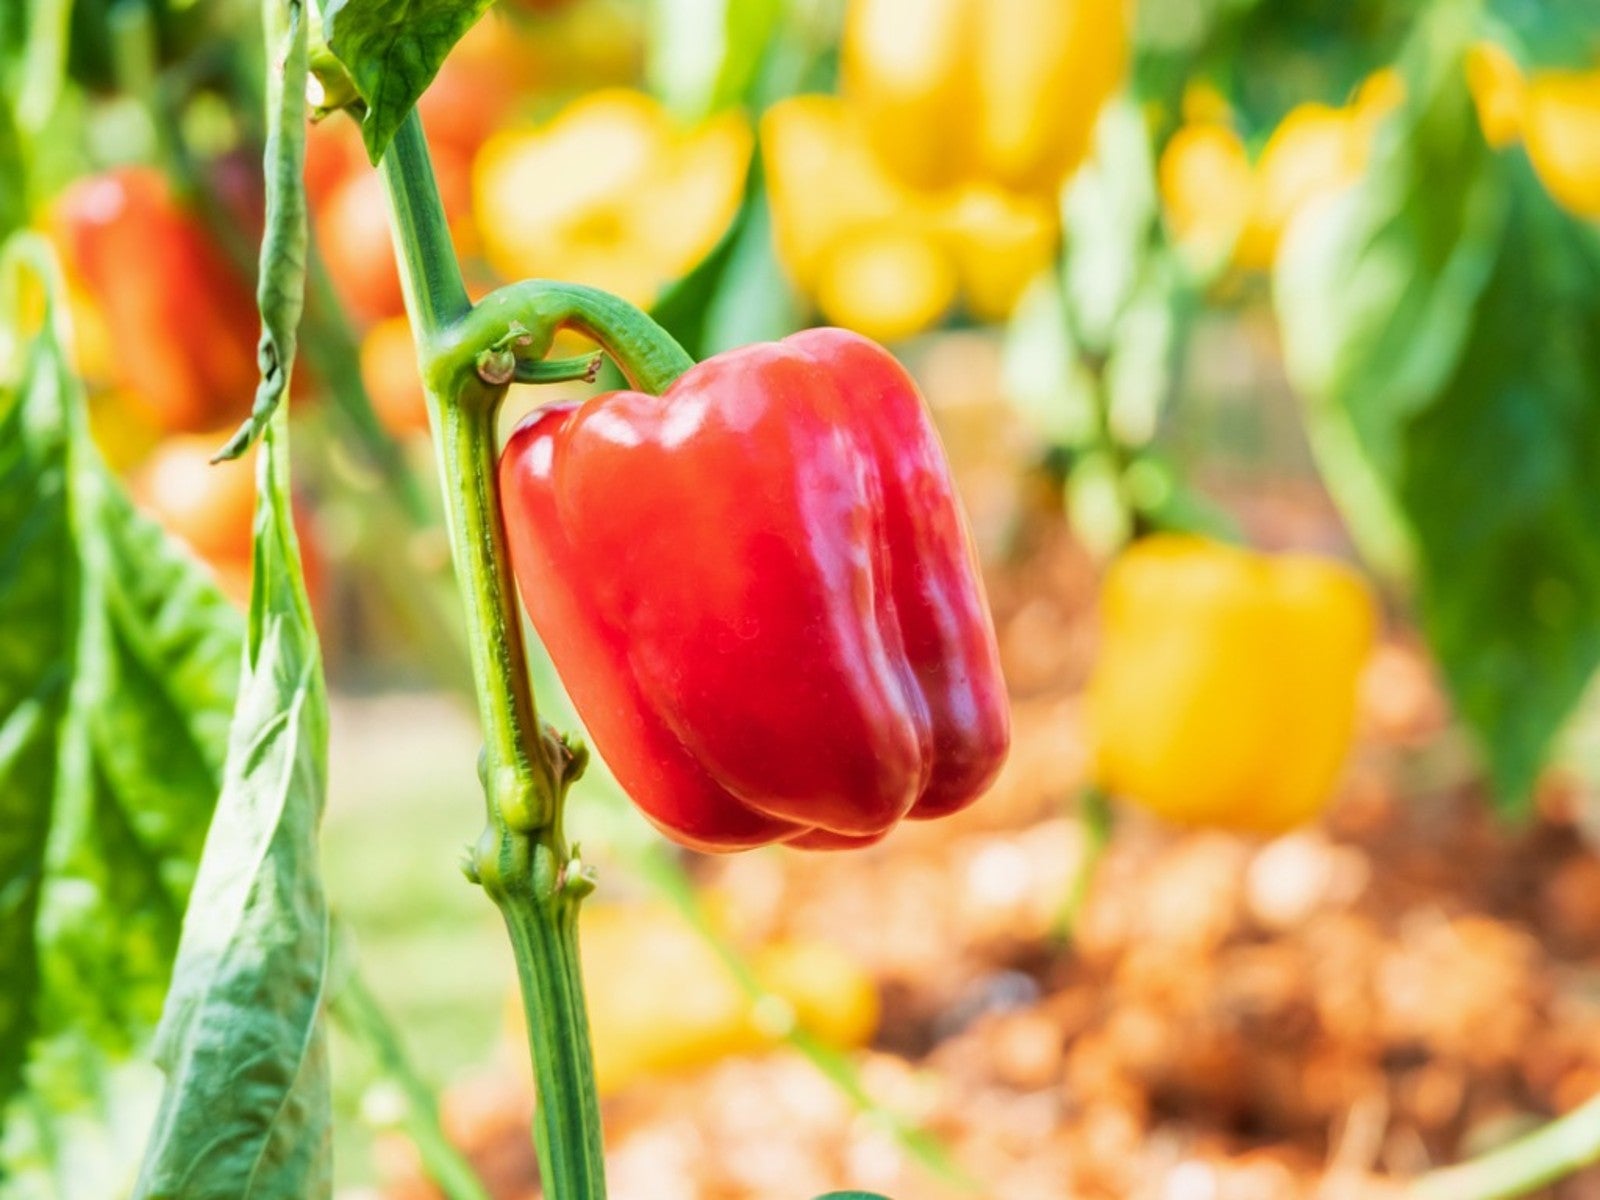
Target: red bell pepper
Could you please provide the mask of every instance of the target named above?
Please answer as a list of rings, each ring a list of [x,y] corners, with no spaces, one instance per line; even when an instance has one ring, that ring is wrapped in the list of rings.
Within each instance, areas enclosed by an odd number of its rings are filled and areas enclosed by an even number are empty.
[[[207,431],[238,422],[250,409],[259,375],[256,346],[260,325],[252,284],[211,237],[200,218],[183,207],[158,170],[131,165],[76,182],[57,200],[56,219],[71,270],[83,281],[113,333],[118,381],[164,432]],[[225,189],[240,196],[235,183],[223,180]],[[242,213],[243,221],[259,220],[259,215]]]
[[[1009,745],[1009,714],[989,612],[946,462],[913,380],[885,350],[854,333],[825,328],[720,354],[688,370],[659,397],[626,390],[537,410],[515,430],[499,461],[502,503],[514,571],[525,603],[598,750],[635,802],[670,837],[695,849],[727,851],[776,841],[809,848],[839,848],[877,841],[902,818],[941,817],[971,802],[995,776]]]

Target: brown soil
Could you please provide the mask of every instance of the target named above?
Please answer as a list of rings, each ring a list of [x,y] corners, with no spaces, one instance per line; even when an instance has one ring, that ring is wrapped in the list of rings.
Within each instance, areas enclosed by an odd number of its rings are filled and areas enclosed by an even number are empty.
[[[1044,521],[1015,541],[1019,564],[993,580],[992,596],[1015,701],[1016,747],[1001,781],[980,805],[947,821],[904,828],[880,847],[846,856],[775,852],[696,862],[697,873],[730,897],[748,936],[821,936],[867,963],[882,988],[885,1015],[874,1045],[858,1057],[865,1084],[882,1104],[931,1132],[994,1200],[1287,1200],[1385,1196],[1418,1172],[1465,1157],[1576,1105],[1600,1089],[1600,859],[1582,837],[1577,786],[1547,778],[1535,821],[1516,829],[1491,818],[1426,660],[1405,632],[1391,634],[1367,673],[1360,743],[1339,796],[1321,824],[1271,841],[1166,827],[1124,808],[1070,939],[1054,929],[1085,842],[1073,811],[1084,764],[1076,696],[1093,648],[1094,569],[1057,522]],[[799,1056],[780,1052],[634,1088],[606,1109],[614,1200],[798,1200],[848,1185],[915,1200],[970,1196],[938,1180]],[[451,1097],[447,1120],[502,1198],[536,1195],[523,1068],[509,1066]],[[1600,1170],[1588,1170],[1544,1194],[1570,1200],[1600,1197]],[[393,1200],[430,1195],[414,1178],[391,1189]]]

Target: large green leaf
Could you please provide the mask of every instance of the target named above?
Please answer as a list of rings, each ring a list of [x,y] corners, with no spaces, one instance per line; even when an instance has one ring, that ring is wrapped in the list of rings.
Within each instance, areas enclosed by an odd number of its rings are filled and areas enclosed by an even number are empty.
[[[493,0],[324,0],[322,7],[325,34],[329,48],[345,66],[366,107],[361,129],[370,160],[376,164],[402,122],[430,83],[455,44],[488,8]]]
[[[1373,169],[1360,187],[1297,224],[1278,266],[1277,303],[1291,376],[1308,399],[1313,442],[1357,534],[1387,565],[1407,567],[1415,577],[1421,621],[1460,712],[1483,746],[1498,799],[1510,811],[1523,808],[1547,748],[1600,662],[1600,393],[1600,251],[1593,233],[1561,215],[1541,192],[1520,154],[1494,154],[1483,144],[1462,79],[1459,55],[1465,40],[1434,22],[1429,59],[1409,71],[1413,99],[1382,139]]]
[[[287,484],[286,411],[279,409],[264,436],[255,537],[254,582],[243,679],[229,742],[225,782],[202,858],[161,1028],[157,1058],[167,1073],[167,1084],[136,1195],[147,1200],[269,1200],[331,1196],[330,1107],[324,1010],[330,948],[329,915],[318,869],[316,836],[326,792],[327,705],[318,647],[298,563]]]
[[[83,399],[51,320],[25,348],[21,382],[0,389],[0,980],[0,1193],[12,1198],[75,1197],[98,1200],[126,1192],[160,1082],[143,1057],[156,1026],[200,847],[218,790],[240,646],[240,621],[201,567],[133,509],[97,456],[85,427]],[[30,254],[48,269],[48,254],[32,238],[13,241],[7,260],[16,267]]]
[[[229,736],[224,785],[201,860],[158,1037],[157,1057],[168,1078],[136,1193],[143,1200],[314,1200],[331,1195],[331,1121],[325,1013],[331,943],[328,908],[320,876],[317,835],[326,795],[328,705],[319,649],[301,569],[290,500],[287,406],[272,406],[261,445],[253,549],[252,591],[242,680]],[[297,0],[265,0],[276,77],[269,106],[268,210],[302,222],[298,104],[282,95],[304,79],[307,45]],[[266,336],[262,370],[287,385],[304,291],[303,229],[279,237],[270,230],[262,249],[260,300]]]

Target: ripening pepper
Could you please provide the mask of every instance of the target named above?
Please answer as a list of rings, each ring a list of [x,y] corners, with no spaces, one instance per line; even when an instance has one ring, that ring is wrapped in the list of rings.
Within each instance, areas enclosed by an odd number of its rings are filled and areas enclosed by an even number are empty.
[[[835,96],[806,95],[787,98],[769,108],[762,118],[761,138],[775,245],[783,269],[828,320],[878,340],[893,341],[921,332],[941,319],[960,296],[967,311],[982,322],[1006,318],[1029,284],[1050,266],[1059,239],[1055,205],[979,183],[934,194],[918,192],[894,177],[873,153],[858,113]],[[827,188],[815,186],[825,176]]]
[[[1497,43],[1485,40],[1474,44],[1468,52],[1465,63],[1466,77],[1485,139],[1492,147],[1501,148],[1514,144],[1520,133],[1525,102],[1526,83],[1518,63],[1508,50]]]
[[[1193,103],[1186,94],[1185,109],[1196,113],[1168,142],[1159,165],[1158,180],[1169,229],[1188,255],[1205,269],[1222,265],[1225,257],[1242,270],[1270,271],[1286,230],[1299,215],[1327,197],[1356,183],[1365,172],[1378,127],[1404,102],[1404,83],[1397,71],[1386,67],[1366,77],[1347,106],[1338,107],[1308,101],[1291,109],[1273,131],[1253,166],[1242,141],[1229,124],[1230,115],[1222,97],[1198,91]]]
[[[1084,157],[1098,110],[1122,80],[1128,53],[1131,4],[1126,0],[852,0],[846,15],[841,54],[844,94],[863,112],[873,146],[891,170],[913,186],[926,189],[981,182],[1024,193],[1051,195]]]
[[[1543,186],[1561,206],[1576,216],[1600,221],[1600,68],[1586,71],[1550,71],[1533,74],[1527,82],[1522,117],[1522,133],[1530,161]]]
[[[738,213],[754,143],[747,119],[737,111],[725,112],[692,129],[683,129],[653,96],[624,89],[609,89],[582,95],[545,126],[510,128],[489,139],[473,164],[473,202],[485,257],[503,278],[558,278],[599,287],[646,308],[714,248]]]
[[[1353,737],[1358,679],[1374,638],[1377,617],[1372,596],[1358,574],[1333,561],[1306,554],[1265,555],[1191,536],[1156,535],[1136,543],[1112,565],[1101,596],[1103,641],[1087,693],[1088,721],[1098,783],[1172,821],[1266,831],[1281,831],[1311,817],[1327,802]]]
[[[757,1008],[711,943],[675,909],[650,904],[597,904],[585,909],[579,928],[585,976],[606,983],[589,991],[588,1008],[598,1090],[609,1096],[644,1078],[694,1070],[729,1056],[768,1051],[781,1039],[783,1018],[829,1046],[848,1050],[866,1043],[876,1028],[880,1009],[877,988],[861,966],[835,947],[818,941],[788,940],[767,943],[749,957],[750,971],[771,996],[781,1001],[775,1025]],[[522,1007],[518,1003],[514,1028],[521,1033]]]
[[[727,851],[778,841],[814,849],[875,842],[901,819],[944,816],[974,800],[996,773],[1008,745],[1009,717],[995,641],[969,535],[938,440],[913,380],[883,348],[846,330],[820,329],[720,354],[689,369],[659,397],[626,391],[538,409],[513,432],[500,460],[501,499],[512,564],[527,608],[598,751],[645,814],[674,840],[697,849]]]
[[[199,217],[183,208],[159,170],[133,165],[77,181],[60,196],[52,217],[67,263],[110,332],[115,352],[110,361],[113,380],[155,425],[167,433],[213,430],[238,421],[250,410],[258,377],[256,343],[260,327],[252,285],[211,237]]]
[[[1208,119],[1186,123],[1174,133],[1160,157],[1158,183],[1168,225],[1177,244],[1205,267],[1217,266],[1234,253],[1254,201],[1255,181],[1245,145],[1233,128],[1222,121]]]

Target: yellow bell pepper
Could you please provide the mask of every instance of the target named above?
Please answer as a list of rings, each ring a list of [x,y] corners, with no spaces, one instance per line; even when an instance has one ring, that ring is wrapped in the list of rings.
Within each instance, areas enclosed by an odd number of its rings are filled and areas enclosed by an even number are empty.
[[[594,983],[587,991],[598,1090],[604,1095],[614,1094],[641,1078],[693,1069],[730,1055],[759,1053],[780,1042],[789,1021],[829,1045],[846,1049],[863,1045],[876,1029],[880,1007],[875,985],[858,964],[830,945],[806,941],[777,942],[758,951],[751,959],[752,972],[772,999],[757,1006],[708,942],[676,910],[658,905],[590,904],[579,921],[583,974]]]
[[[1525,82],[1518,64],[1508,51],[1493,41],[1480,41],[1471,47],[1466,58],[1466,74],[1469,90],[1473,98],[1481,128],[1490,147],[1501,148],[1511,145],[1519,136],[1525,99]]]
[[[935,324],[955,301],[958,286],[955,268],[936,240],[925,231],[888,221],[846,229],[828,242],[817,262],[814,292],[818,308],[830,323],[862,332],[879,341],[890,342],[909,337]]]
[[[984,185],[972,185],[948,195],[936,213],[936,227],[954,266],[967,311],[979,321],[998,321],[1008,317],[1025,290],[1052,262],[1058,240],[1058,214],[1053,202]]]
[[[1529,158],[1541,182],[1556,201],[1574,215],[1600,221],[1600,68],[1586,71],[1553,71],[1537,73],[1528,80],[1525,94],[1522,133]]]
[[[872,144],[885,163],[912,186],[930,190],[979,181],[1015,191],[1052,194],[1085,154],[1099,107],[1123,79],[1128,55],[1130,15],[1127,0],[851,0],[846,16],[840,57],[844,92],[864,113]]]
[[[648,308],[667,285],[686,273],[713,249],[738,212],[754,143],[744,115],[727,111],[693,130],[681,130],[658,101],[640,92],[612,88],[580,97],[546,126],[509,129],[490,138],[474,161],[474,208],[485,257],[503,278],[545,277],[590,284]]]
[[[1087,717],[1097,780],[1103,787],[1175,822],[1276,832],[1312,818],[1327,802],[1353,738],[1358,679],[1374,640],[1378,614],[1370,590],[1356,573],[1337,562],[1305,554],[1266,555],[1189,536],[1157,535],[1133,544],[1108,571],[1101,598],[1104,641],[1087,692]]]
[[[1366,124],[1358,121],[1352,109],[1333,107],[1313,102],[1300,105],[1289,112],[1268,139],[1256,168],[1256,189],[1251,215],[1236,249],[1236,261],[1246,269],[1269,270],[1289,223],[1310,203],[1355,183],[1364,169],[1367,155]]]
[[[1269,271],[1289,223],[1309,205],[1356,182],[1366,168],[1377,127],[1404,99],[1404,82],[1394,69],[1383,69],[1366,78],[1349,105],[1340,108],[1310,101],[1292,108],[1275,129],[1252,167],[1242,142],[1221,114],[1190,121],[1170,139],[1158,166],[1158,182],[1167,219],[1175,239],[1208,266],[1231,246],[1233,263],[1245,270]]]
[[[1056,211],[1048,202],[979,184],[937,194],[917,192],[895,179],[873,152],[858,114],[836,96],[810,95],[783,100],[763,115],[761,136],[775,244],[781,263],[797,287],[812,297],[825,319],[887,342],[907,337],[936,323],[961,295],[969,312],[982,321],[1006,317],[1028,284],[1051,263],[1058,235]]]
[[[1212,119],[1185,124],[1171,137],[1158,163],[1158,185],[1166,217],[1174,239],[1206,267],[1217,265],[1231,253],[1250,215],[1255,193],[1255,180],[1244,144],[1232,128]]]

